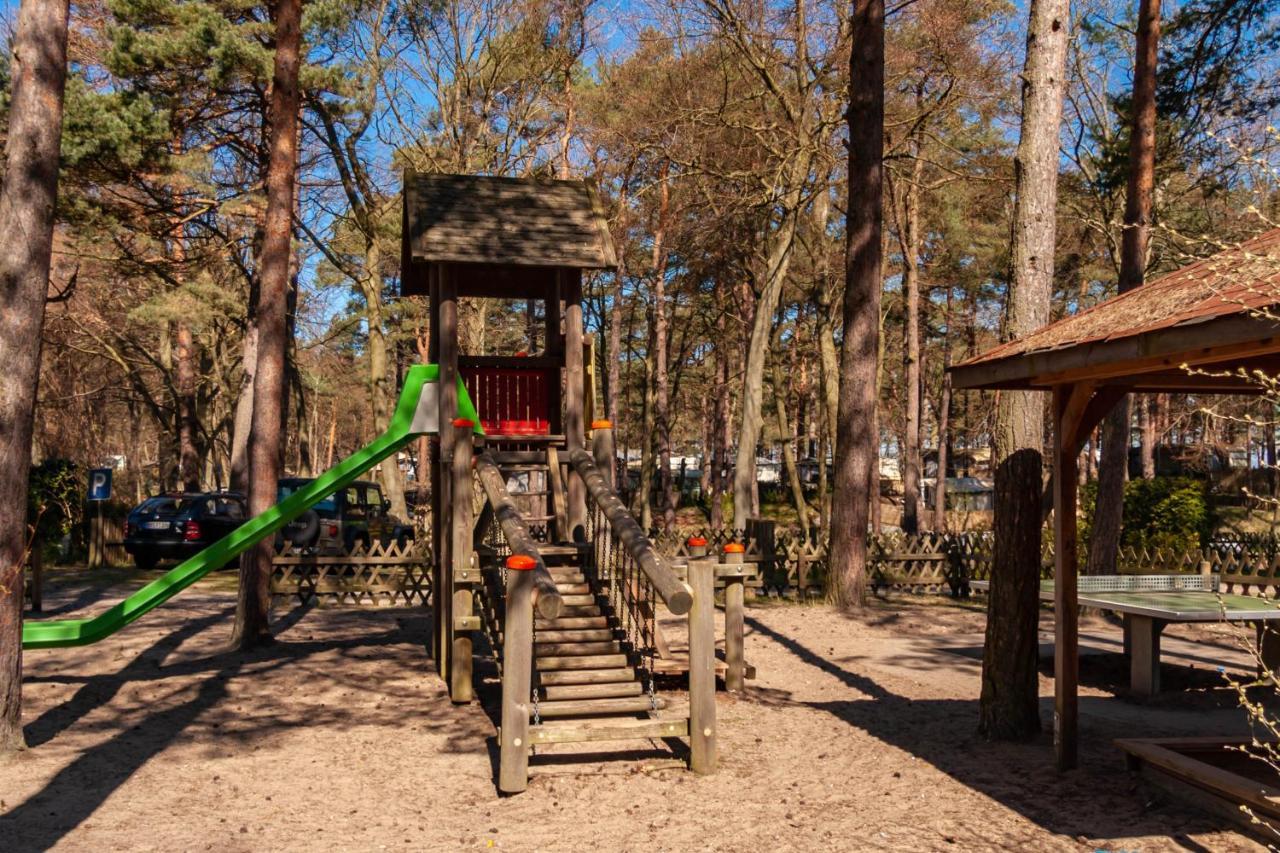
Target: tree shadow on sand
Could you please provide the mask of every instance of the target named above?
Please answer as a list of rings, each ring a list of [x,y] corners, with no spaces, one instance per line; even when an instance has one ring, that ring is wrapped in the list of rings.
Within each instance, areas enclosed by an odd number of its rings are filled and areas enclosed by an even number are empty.
[[[17,851],[44,850],[54,846],[95,811],[142,766],[170,746],[198,721],[203,734],[232,744],[279,730],[302,726],[383,725],[400,728],[404,718],[389,711],[380,717],[362,708],[309,708],[304,715],[244,715],[227,702],[231,682],[239,677],[256,680],[273,671],[303,664],[312,656],[326,652],[346,656],[381,647],[401,646],[429,635],[429,620],[401,620],[398,627],[355,637],[294,641],[280,637],[310,610],[298,608],[274,624],[277,641],[247,653],[228,650],[164,665],[164,659],[185,641],[227,619],[231,608],[188,621],[153,643],[117,672],[86,677],[34,676],[30,681],[63,682],[78,680],[85,682],[69,700],[43,713],[26,727],[30,744],[46,744],[97,709],[106,707],[126,684],[177,679],[184,696],[163,698],[164,707],[131,724],[123,711],[112,718],[113,735],[87,749],[56,773],[41,790],[0,816],[0,849]],[[476,739],[475,722],[459,715],[441,713],[439,727],[458,730],[457,737]],[[374,676],[366,676],[352,687],[391,695],[393,689]],[[330,665],[319,677],[342,683],[343,674]],[[244,702],[243,691],[235,701]]]
[[[1220,829],[1221,825],[1179,808],[1150,810],[1131,792],[1135,789],[1108,737],[1094,730],[1082,733],[1082,769],[1063,774],[1053,769],[1051,739],[1047,731],[1031,743],[989,743],[977,735],[978,700],[912,699],[894,693],[866,675],[854,672],[749,616],[750,628],[789,651],[796,659],[833,677],[868,698],[836,701],[796,701],[774,690],[762,699],[778,704],[796,704],[821,710],[935,767],[957,781],[1016,811],[1045,830],[1069,838],[1121,838],[1147,835],[1168,836],[1171,843],[1188,850],[1205,849],[1185,834]],[[1044,712],[1051,712],[1051,699],[1041,701]]]

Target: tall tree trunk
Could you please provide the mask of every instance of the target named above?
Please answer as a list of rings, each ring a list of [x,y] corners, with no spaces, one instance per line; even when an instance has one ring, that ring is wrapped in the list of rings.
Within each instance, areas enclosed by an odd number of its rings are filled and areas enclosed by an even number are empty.
[[[252,430],[249,451],[249,511],[254,517],[276,504],[283,438],[281,403],[285,392],[285,363],[295,177],[297,160],[300,93],[298,85],[301,48],[301,0],[279,0],[275,9],[275,55],[271,99],[269,146],[270,154],[266,178],[267,197],[264,234],[259,266],[261,271],[258,303],[255,312],[257,331],[257,361],[254,379]],[[232,642],[239,649],[248,649],[269,640],[269,584],[274,546],[272,538],[267,536],[241,559],[238,598]]]
[[[1141,459],[1142,469],[1142,475],[1144,479],[1153,479],[1156,475],[1156,464],[1155,453],[1157,440],[1156,423],[1156,409],[1158,398],[1157,394],[1146,394],[1140,400]]]
[[[382,293],[381,249],[376,238],[366,243],[364,272],[359,284],[365,303],[368,344],[369,383],[374,429],[379,433],[385,430],[391,417],[395,393],[389,373]],[[396,455],[392,455],[379,466],[379,476],[386,499],[391,503],[391,511],[402,519],[408,518],[404,490],[404,480]]]
[[[618,267],[615,272],[613,292],[609,312],[609,325],[607,341],[607,398],[605,402],[607,417],[616,430],[620,427],[619,415],[621,392],[621,343],[623,315],[624,287],[627,273],[625,251],[618,251]],[[619,209],[617,225],[618,245],[624,246],[627,238],[629,173],[622,178],[619,200]]]
[[[252,309],[248,318],[242,343],[242,364],[241,381],[234,406],[230,463],[230,483],[233,490],[247,493],[249,476],[249,450],[253,419],[253,401],[254,379],[257,367],[258,335],[256,317]],[[259,287],[254,286],[251,301],[256,304]]]
[[[0,248],[0,362],[4,371],[0,386],[0,760],[25,747],[21,721],[22,647],[22,616],[25,556],[27,548],[27,493],[47,288],[51,259],[65,83],[69,3],[64,0],[22,0],[11,56],[11,93],[5,169],[0,195],[0,234],[7,236]]]
[[[849,93],[846,117],[848,129],[848,195],[846,213],[845,291],[843,300],[839,398],[835,439],[835,471],[829,560],[833,602],[844,609],[863,606],[867,585],[866,563],[868,515],[879,473],[875,471],[876,375],[878,361],[881,281],[884,111],[884,0],[854,0],[851,21],[851,51]]]
[[[919,213],[919,184],[924,163],[917,140],[914,144],[911,172],[902,193],[902,216],[899,225],[899,245],[902,257],[902,283],[904,303],[903,380],[905,388],[904,432],[901,457],[903,484],[903,506],[901,526],[904,533],[915,534],[919,531],[919,486],[921,463],[921,423],[922,419],[920,355],[920,288],[919,265],[920,232]],[[895,182],[889,177],[891,191]]]
[[[762,406],[764,374],[774,316],[793,255],[794,240],[800,213],[801,193],[800,183],[809,170],[806,159],[803,171],[794,166],[788,179],[794,189],[788,192],[782,219],[770,239],[770,250],[767,256],[764,285],[757,300],[747,348],[743,385],[742,409],[734,474],[734,526],[736,530],[745,530],[750,509],[758,500],[756,465],[756,453],[763,422]]]
[[[1155,92],[1161,6],[1160,0],[1140,0],[1135,59],[1132,105],[1133,112],[1129,146],[1129,163],[1118,288],[1122,294],[1142,285],[1144,281],[1154,185],[1156,109]],[[1104,421],[1098,487],[1087,565],[1088,574],[1114,574],[1123,523],[1123,497],[1130,441],[1131,397],[1125,396]]]
[[[193,334],[188,320],[180,319],[175,324],[176,361],[175,386],[177,401],[178,473],[179,484],[184,491],[200,492],[200,455],[196,444],[199,430],[196,395],[196,355]],[[186,279],[185,229],[181,201],[174,187],[175,212],[170,227],[170,255],[174,264],[176,280],[180,283]],[[173,141],[174,154],[181,154],[184,146],[179,133]]]
[[[787,385],[779,359],[775,357],[771,365],[771,382],[773,386],[775,411],[778,431],[783,453],[784,474],[787,479],[798,521],[806,541],[809,541],[810,523],[808,513],[808,508],[798,470],[794,445],[795,435],[789,423],[786,410],[788,394]],[[780,350],[780,343],[775,343],[775,352]]]
[[[713,435],[712,454],[710,525],[712,532],[719,532],[724,526],[723,504],[728,443],[726,439],[729,429],[730,413],[729,360],[726,350],[726,318],[722,312],[717,319],[717,342],[714,352],[714,365],[716,380],[712,430]]]
[[[654,475],[656,470],[654,433],[656,428],[655,400],[653,376],[654,372],[654,337],[655,323],[649,323],[648,352],[644,361],[644,374],[642,412],[641,460],[638,490],[633,502],[633,512],[639,516],[643,528],[648,531],[652,525],[653,517],[652,494]]]
[[[1040,731],[1038,692],[1038,599],[1042,519],[1044,399],[1039,393],[1003,391],[999,393],[994,434],[995,478],[994,550],[983,661],[979,732],[992,739],[1026,739]],[[1015,160],[1015,196],[1011,281],[1003,338],[1010,341],[1047,323],[1053,287],[1059,140],[1070,17],[1069,0],[1031,0],[1023,75],[1021,132]]]
[[[671,429],[668,348],[669,334],[666,291],[667,256],[665,238],[669,206],[669,163],[664,162],[661,168],[659,190],[659,204],[653,240],[652,265],[654,280],[653,290],[654,310],[653,341],[654,381],[654,440],[656,444],[658,479],[664,528],[674,530],[677,500],[671,469]]]
[[[946,506],[947,502],[947,470],[949,463],[949,438],[952,389],[950,375],[946,371],[949,360],[944,354],[943,374],[939,405],[937,456],[937,470],[934,500],[934,530],[941,533],[947,532]]]

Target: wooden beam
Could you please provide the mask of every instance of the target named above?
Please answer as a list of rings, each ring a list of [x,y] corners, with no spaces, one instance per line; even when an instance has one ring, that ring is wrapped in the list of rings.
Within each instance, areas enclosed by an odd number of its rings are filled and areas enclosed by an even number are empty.
[[[1054,741],[1057,767],[1061,770],[1073,769],[1077,765],[1078,691],[1077,523],[1076,518],[1078,449],[1069,441],[1079,432],[1088,403],[1088,397],[1081,406],[1079,387],[1065,385],[1053,389],[1054,430],[1054,565],[1055,663]]]
[[[439,506],[440,534],[432,543],[440,551],[438,584],[432,588],[439,620],[435,626],[438,668],[447,685],[452,685],[450,656],[453,644],[453,614],[454,520],[453,467],[456,436],[452,423],[457,414],[457,395],[458,317],[456,291],[447,267],[439,266],[435,293],[439,296],[436,307],[438,333],[434,339],[438,351],[439,379],[438,386],[439,462],[435,469],[435,487],[441,494]],[[466,541],[469,545],[472,532],[469,525],[466,530]]]
[[[574,269],[564,269],[561,274],[562,290],[565,307],[565,333],[564,348],[565,370],[564,431],[568,450],[585,449],[585,412],[584,397],[586,382],[584,363],[584,340],[581,272]],[[586,541],[586,491],[582,480],[575,471],[570,471],[568,479],[568,517],[570,541]]]

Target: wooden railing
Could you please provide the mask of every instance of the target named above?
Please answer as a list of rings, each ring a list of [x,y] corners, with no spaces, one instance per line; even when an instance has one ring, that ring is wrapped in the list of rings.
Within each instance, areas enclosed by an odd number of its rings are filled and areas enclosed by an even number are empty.
[[[688,615],[688,646],[690,766],[695,773],[712,773],[717,763],[715,694],[716,680],[714,601],[717,559],[701,557],[688,560],[687,582],[681,580],[651,542],[614,491],[605,473],[596,466],[595,459],[610,456],[601,445],[611,440],[611,428],[595,429],[596,454],[576,447],[569,450],[569,465],[586,486],[588,498],[586,536],[592,547],[591,571],[597,585],[607,591],[616,615],[652,679],[657,642],[656,603],[660,600],[673,615]]]
[[[534,626],[535,613],[543,619],[557,619],[562,608],[562,598],[534,540],[507,490],[501,472],[491,455],[482,452],[475,459],[475,472],[487,502],[480,519],[492,532],[495,523],[501,534],[502,546],[494,550],[504,559],[500,574],[505,592],[502,620],[501,651],[502,705],[500,734],[499,789],[508,793],[523,791],[527,786],[529,749],[529,715],[533,688]],[[477,536],[484,538],[484,531],[477,525]]]

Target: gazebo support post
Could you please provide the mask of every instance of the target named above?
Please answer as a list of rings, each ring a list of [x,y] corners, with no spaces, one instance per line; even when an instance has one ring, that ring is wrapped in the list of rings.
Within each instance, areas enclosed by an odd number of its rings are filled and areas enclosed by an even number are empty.
[[[1126,392],[1124,387],[1100,387],[1088,382],[1080,382],[1053,386],[1054,436],[1053,465],[1054,534],[1055,688],[1054,738],[1057,767],[1062,771],[1077,766],[1078,696],[1078,608],[1077,585],[1078,561],[1077,508],[1078,457],[1087,437]]]
[[[1055,386],[1053,396],[1055,418],[1053,474],[1054,521],[1055,700],[1054,711],[1054,741],[1057,767],[1061,770],[1074,768],[1077,763],[1078,697],[1078,661],[1077,548],[1076,506],[1077,496],[1077,456],[1072,438],[1080,413],[1078,385]]]

